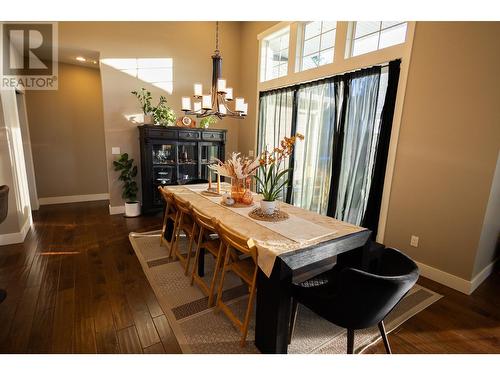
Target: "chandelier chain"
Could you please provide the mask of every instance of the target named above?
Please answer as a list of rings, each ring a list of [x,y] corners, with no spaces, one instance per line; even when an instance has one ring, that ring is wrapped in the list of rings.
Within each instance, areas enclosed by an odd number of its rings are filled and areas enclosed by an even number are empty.
[[[219,23],[220,22],[216,21],[216,52],[219,52]]]

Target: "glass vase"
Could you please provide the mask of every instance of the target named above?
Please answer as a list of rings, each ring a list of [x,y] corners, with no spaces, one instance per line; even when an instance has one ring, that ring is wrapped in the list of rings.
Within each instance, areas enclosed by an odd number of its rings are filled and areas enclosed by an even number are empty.
[[[242,179],[236,178],[231,178],[231,196],[237,204],[238,203],[247,205],[251,205],[253,202],[253,197],[251,191],[251,177],[247,177]]]

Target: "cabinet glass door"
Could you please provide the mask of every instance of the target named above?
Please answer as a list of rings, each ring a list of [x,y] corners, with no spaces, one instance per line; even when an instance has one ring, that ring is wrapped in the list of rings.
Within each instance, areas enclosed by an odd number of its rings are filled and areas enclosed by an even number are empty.
[[[212,142],[201,142],[200,145],[200,151],[201,173],[201,178],[208,180],[209,178],[209,172],[208,165],[216,163],[216,159],[222,159],[222,147],[220,143]],[[216,180],[216,176],[214,172],[211,175],[213,183]]]
[[[175,143],[168,143],[164,144],[152,144],[152,159],[153,165],[175,165],[176,162],[175,157]]]
[[[178,144],[178,180],[180,184],[185,183],[191,180],[199,178],[198,169],[198,157],[197,152],[198,152],[196,143],[180,142]]]

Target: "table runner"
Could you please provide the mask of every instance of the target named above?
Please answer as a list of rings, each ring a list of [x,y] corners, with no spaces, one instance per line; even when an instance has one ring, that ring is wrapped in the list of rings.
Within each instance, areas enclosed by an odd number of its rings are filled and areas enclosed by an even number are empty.
[[[258,221],[248,216],[248,212],[257,207],[260,196],[256,195],[256,206],[241,208],[228,207],[220,204],[221,197],[212,197],[200,194],[207,189],[207,184],[200,185],[166,186],[168,190],[188,201],[199,210],[208,215],[223,222],[237,232],[252,239],[256,244],[258,252],[258,264],[262,271],[269,277],[272,271],[276,257],[284,253],[315,245],[319,243],[351,234],[363,230],[363,228],[287,204],[280,202],[280,209],[286,211],[291,217],[287,220],[278,223]],[[225,189],[231,186],[224,184]]]

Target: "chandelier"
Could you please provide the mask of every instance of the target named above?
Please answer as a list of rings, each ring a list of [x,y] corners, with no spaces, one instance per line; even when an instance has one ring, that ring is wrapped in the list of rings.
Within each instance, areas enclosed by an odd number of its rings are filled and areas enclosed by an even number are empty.
[[[226,80],[221,78],[222,72],[222,57],[219,48],[219,23],[216,21],[216,46],[214,54],[212,57],[212,78],[211,91],[205,95],[203,93],[203,88],[201,83],[194,83],[193,107],[191,107],[191,97],[182,97],[182,110],[187,115],[195,115],[199,118],[210,116],[215,116],[221,119],[225,117],[238,118],[243,118],[247,115],[248,105],[244,100],[244,98],[238,97],[233,100],[233,89],[226,86]],[[234,101],[234,110],[230,109],[229,104]]]

